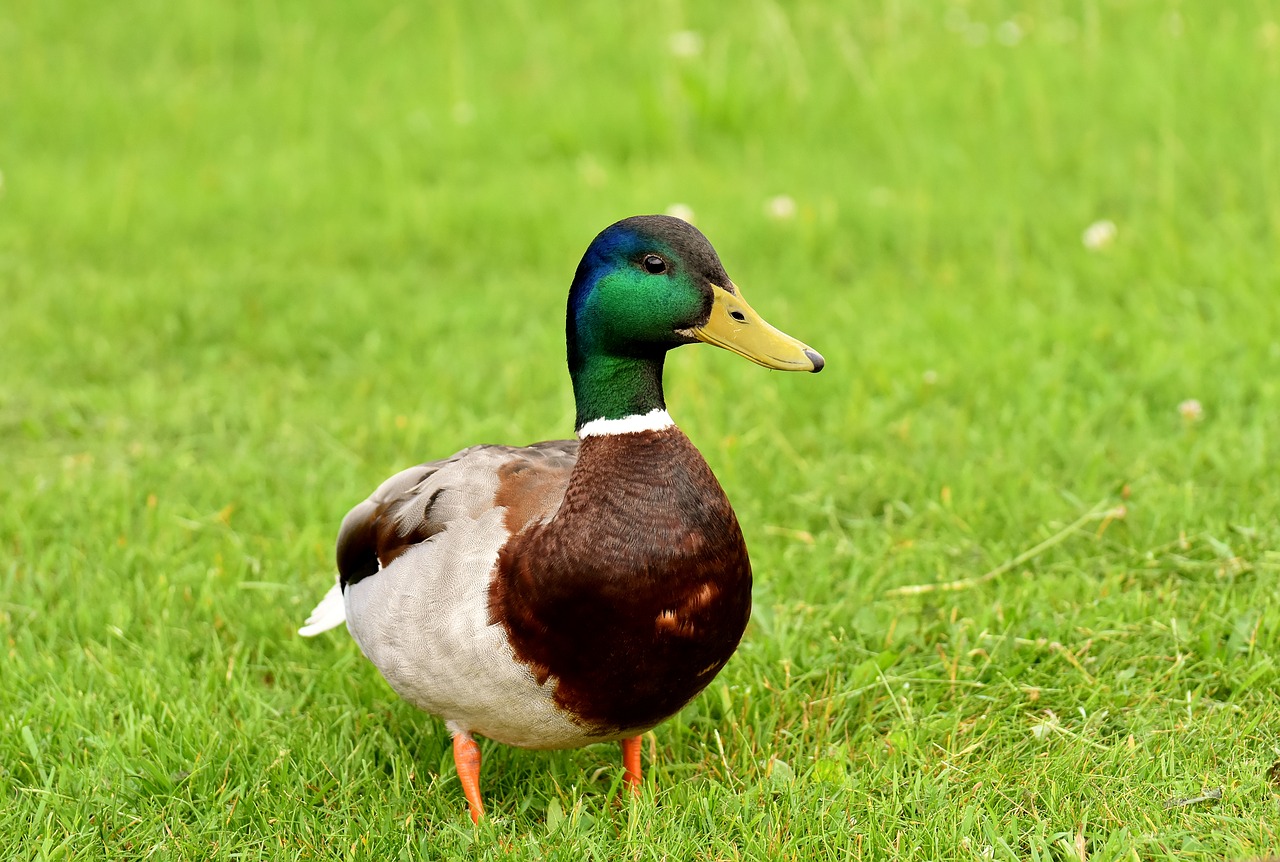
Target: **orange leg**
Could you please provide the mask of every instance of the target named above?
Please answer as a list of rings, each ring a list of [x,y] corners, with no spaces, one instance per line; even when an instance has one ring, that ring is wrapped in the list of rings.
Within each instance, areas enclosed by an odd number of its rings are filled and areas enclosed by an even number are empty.
[[[641,735],[619,741],[622,749],[625,772],[624,780],[630,787],[633,793],[639,793],[642,781],[641,766]]]
[[[481,757],[479,747],[469,734],[458,733],[453,736],[453,751],[456,769],[466,798],[469,805],[471,817],[474,823],[478,822],[484,811],[480,795],[479,780]]]

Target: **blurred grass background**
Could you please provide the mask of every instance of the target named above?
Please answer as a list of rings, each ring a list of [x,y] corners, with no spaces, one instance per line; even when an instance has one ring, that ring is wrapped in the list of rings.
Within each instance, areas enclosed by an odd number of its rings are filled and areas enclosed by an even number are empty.
[[[555,4],[158,3],[18,3],[0,15],[0,615],[6,652],[0,701],[0,850],[6,858],[564,858],[1243,859],[1278,850],[1280,470],[1276,469],[1280,192],[1280,9],[1274,3],[1156,0],[987,2]],[[616,218],[688,207],[759,311],[828,357],[820,377],[777,376],[713,350],[679,350],[668,363],[668,403],[735,500],[757,568],[756,615],[741,652],[709,692],[654,734],[645,753],[657,795],[617,806],[616,750],[604,746],[550,756],[487,746],[484,788],[494,818],[471,831],[440,726],[397,701],[345,635],[304,643],[292,633],[331,579],[331,541],[342,514],[391,471],[480,441],[518,443],[570,434],[573,410],[563,363],[563,299],[577,259],[594,234]],[[978,577],[1049,538],[1045,552],[969,589],[894,595],[896,588]],[[1125,506],[1125,517],[1064,529],[1097,503]],[[1081,234],[1099,220],[1116,225],[1110,241],[1088,249]],[[1165,807],[1219,787],[1221,800]]]

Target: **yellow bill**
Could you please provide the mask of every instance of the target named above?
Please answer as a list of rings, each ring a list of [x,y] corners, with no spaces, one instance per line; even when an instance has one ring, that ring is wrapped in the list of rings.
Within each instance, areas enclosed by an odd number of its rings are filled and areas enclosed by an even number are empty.
[[[726,349],[765,367],[778,370],[820,372],[825,364],[823,357],[803,343],[778,330],[761,318],[745,300],[736,285],[731,285],[733,292],[713,284],[713,305],[707,324],[688,330],[689,334],[701,341]]]

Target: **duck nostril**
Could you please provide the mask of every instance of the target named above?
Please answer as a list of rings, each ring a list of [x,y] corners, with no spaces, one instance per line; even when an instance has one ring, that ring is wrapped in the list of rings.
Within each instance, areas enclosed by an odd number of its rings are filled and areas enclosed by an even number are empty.
[[[745,322],[746,319],[745,314],[740,311],[735,310],[730,312],[730,316],[735,320],[739,322]]]

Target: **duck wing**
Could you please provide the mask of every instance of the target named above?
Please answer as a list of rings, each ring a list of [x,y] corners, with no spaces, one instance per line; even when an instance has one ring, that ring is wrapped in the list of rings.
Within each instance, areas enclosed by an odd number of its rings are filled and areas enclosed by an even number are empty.
[[[556,440],[520,447],[485,445],[470,447],[447,458],[410,467],[385,480],[368,498],[349,511],[342,523],[336,544],[337,582],[309,617],[300,633],[309,637],[345,622],[343,593],[350,586],[379,573],[408,550],[431,539],[457,520],[473,521],[498,506],[506,509],[504,519],[508,535],[516,535],[531,523],[547,521],[558,509],[578,454],[578,440]]]
[[[531,521],[550,517],[558,507],[577,456],[578,440],[541,442],[527,447],[487,445],[471,447],[448,458],[412,467],[384,481],[369,498],[352,509],[343,520],[337,543],[338,582],[344,588],[376,573],[413,546],[428,540],[458,518],[475,519],[496,506],[507,506],[507,529],[513,536]]]

